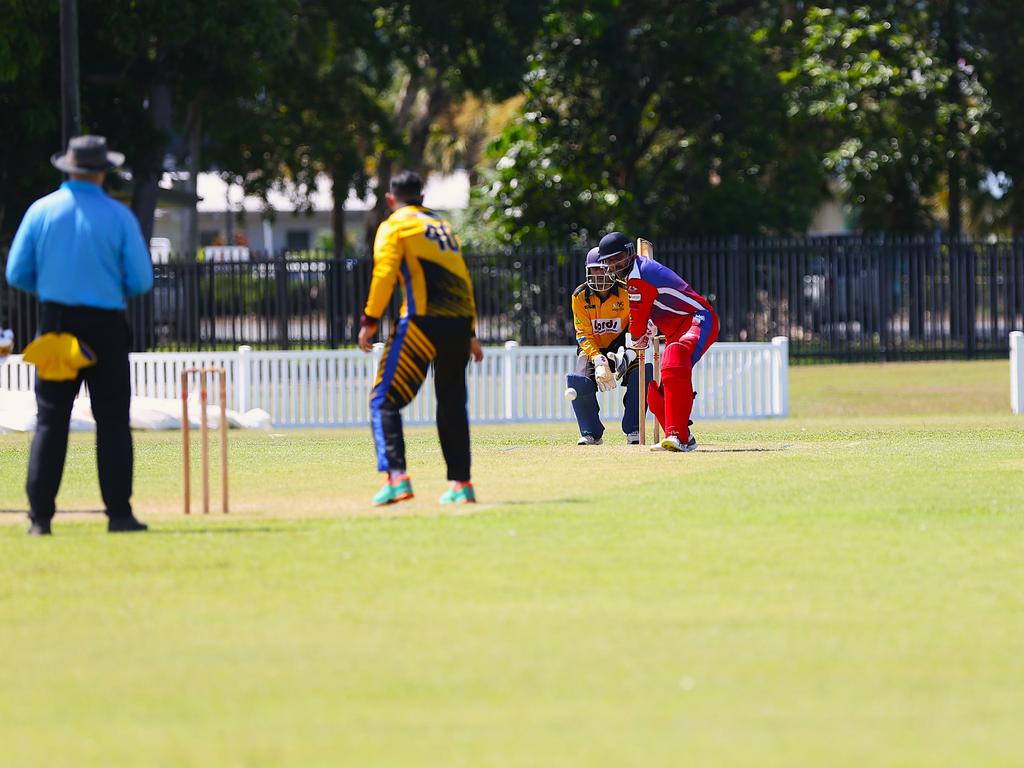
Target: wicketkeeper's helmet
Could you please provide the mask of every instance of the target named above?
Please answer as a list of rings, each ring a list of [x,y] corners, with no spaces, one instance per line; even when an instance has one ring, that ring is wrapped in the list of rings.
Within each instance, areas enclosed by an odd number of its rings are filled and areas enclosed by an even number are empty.
[[[594,247],[588,252],[586,260],[586,283],[592,291],[603,293],[611,290],[614,286],[615,278],[607,264],[600,261],[600,252],[598,247]]]

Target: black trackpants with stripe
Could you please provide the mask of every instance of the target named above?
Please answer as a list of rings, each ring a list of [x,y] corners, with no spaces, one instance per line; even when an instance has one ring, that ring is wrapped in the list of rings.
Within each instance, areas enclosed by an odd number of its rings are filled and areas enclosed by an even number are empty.
[[[466,367],[469,360],[471,321],[467,318],[424,316],[411,316],[400,320],[387,343],[371,398],[371,423],[380,471],[401,471],[407,467],[400,409],[413,400],[424,381],[429,367],[433,364],[436,401],[436,422],[442,450],[447,466],[449,480],[467,482],[470,478],[470,438],[467,408]]]

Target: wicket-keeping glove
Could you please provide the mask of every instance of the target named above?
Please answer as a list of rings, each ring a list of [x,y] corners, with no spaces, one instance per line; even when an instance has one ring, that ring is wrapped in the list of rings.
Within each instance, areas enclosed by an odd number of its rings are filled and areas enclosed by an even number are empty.
[[[616,352],[609,353],[608,358],[613,363],[616,378],[622,381],[624,378],[629,367],[637,359],[637,355],[635,351],[625,346],[620,346]]]
[[[599,355],[594,358],[595,374],[595,379],[598,391],[608,391],[615,388],[615,379],[607,358],[603,355]]]

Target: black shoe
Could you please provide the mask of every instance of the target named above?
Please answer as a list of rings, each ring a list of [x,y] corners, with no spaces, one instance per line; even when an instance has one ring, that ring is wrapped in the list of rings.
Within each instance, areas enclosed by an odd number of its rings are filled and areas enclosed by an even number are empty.
[[[27,532],[29,536],[43,536],[52,534],[50,521],[32,521],[30,527]]]
[[[119,532],[140,532],[148,530],[148,525],[139,521],[134,516],[130,515],[125,517],[111,518],[108,522],[108,532],[114,533]]]

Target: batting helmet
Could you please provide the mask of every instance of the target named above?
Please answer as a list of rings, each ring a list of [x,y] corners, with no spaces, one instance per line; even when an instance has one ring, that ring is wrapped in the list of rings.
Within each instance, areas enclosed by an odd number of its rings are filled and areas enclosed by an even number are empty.
[[[634,244],[627,236],[620,232],[611,232],[601,239],[599,245],[599,260],[608,267],[611,272],[619,279],[624,279],[632,268],[636,255]]]

